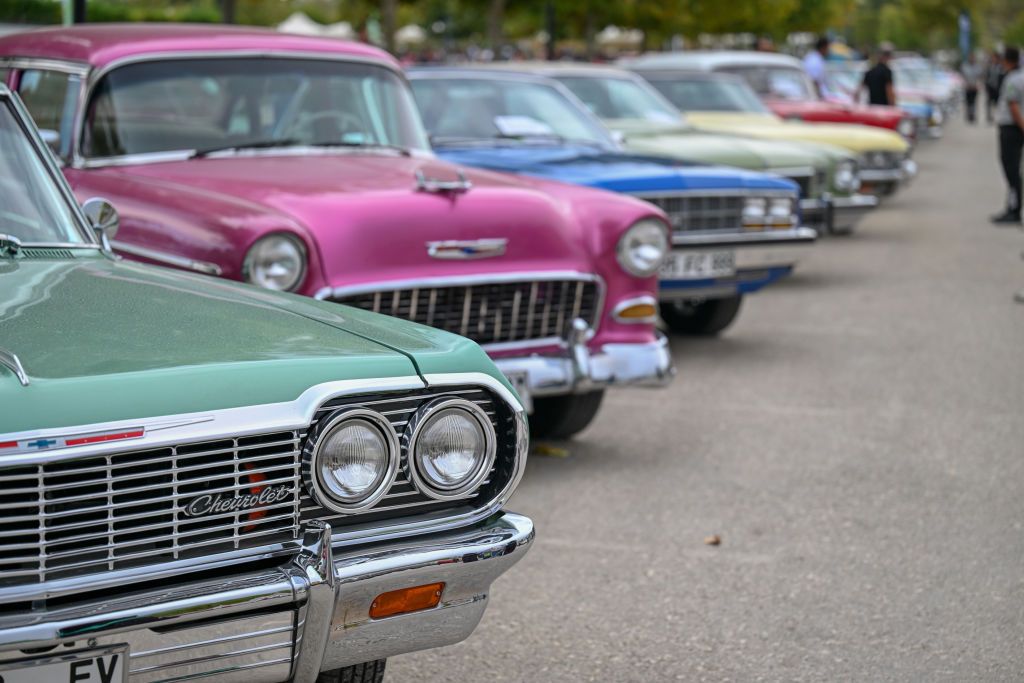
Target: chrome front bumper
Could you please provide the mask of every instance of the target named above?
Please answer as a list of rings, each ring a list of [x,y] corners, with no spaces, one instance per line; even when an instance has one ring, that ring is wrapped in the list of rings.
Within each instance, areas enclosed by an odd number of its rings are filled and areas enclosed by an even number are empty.
[[[817,237],[816,231],[805,226],[785,230],[726,234],[677,235],[673,237],[673,251],[733,249],[736,255],[735,263],[737,271],[784,266],[794,266],[807,255]]]
[[[329,526],[314,521],[306,529],[299,552],[282,566],[214,580],[198,580],[173,587],[105,595],[89,603],[47,611],[27,611],[0,617],[0,668],[11,661],[128,646],[130,683],[144,683],[197,678],[229,683],[312,683],[320,672],[413,651],[457,643],[471,634],[486,608],[491,583],[525,554],[535,535],[530,519],[513,513],[502,513],[480,526],[439,535],[379,545],[334,555]],[[439,606],[426,610],[376,620],[368,616],[373,599],[384,592],[437,582],[445,582]]]
[[[591,350],[586,344],[591,332],[583,321],[577,320],[563,353],[556,355],[537,355],[497,358],[493,359],[498,368],[508,377],[517,390],[528,412],[532,412],[531,400],[533,396],[544,396],[583,393],[606,387],[628,385],[654,387],[667,385],[676,374],[666,338],[658,332],[654,342],[637,344],[606,343],[597,350]]]
[[[918,172],[918,164],[913,160],[908,158],[903,160],[898,167],[881,169],[862,169],[859,174],[863,184],[884,188],[894,188],[904,183],[908,183],[915,178]]]
[[[828,232],[836,234],[846,234],[852,232],[859,221],[880,204],[877,196],[859,193],[846,197],[839,197],[828,195],[820,199],[807,199],[801,200],[801,208],[804,216],[810,223],[823,226]]]

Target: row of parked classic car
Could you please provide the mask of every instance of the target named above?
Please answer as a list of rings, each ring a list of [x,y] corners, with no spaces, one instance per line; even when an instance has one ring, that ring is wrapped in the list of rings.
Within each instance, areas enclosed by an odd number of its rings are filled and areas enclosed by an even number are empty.
[[[0,680],[380,681],[386,657],[465,639],[483,614],[491,582],[524,554],[535,534],[530,519],[501,510],[523,473],[529,436],[570,437],[592,422],[609,387],[666,384],[674,373],[664,330],[714,335],[734,321],[744,296],[788,275],[822,234],[850,232],[861,217],[912,175],[913,127],[892,112],[875,112],[877,126],[784,122],[753,92],[748,79],[784,79],[807,86],[798,65],[736,53],[656,55],[616,68],[553,63],[418,69],[406,75],[389,55],[364,45],[227,27],[98,25],[25,32],[0,41]]]

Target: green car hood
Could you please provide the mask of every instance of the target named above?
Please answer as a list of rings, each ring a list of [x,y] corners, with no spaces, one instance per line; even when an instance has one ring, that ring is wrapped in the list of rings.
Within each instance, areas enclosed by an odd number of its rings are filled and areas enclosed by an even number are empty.
[[[630,119],[604,120],[607,125],[625,136],[625,145],[629,150],[645,153],[658,154],[689,161],[732,166],[759,171],[812,167],[827,170],[830,165],[829,156],[806,145],[703,131],[683,124],[677,125]]]
[[[215,279],[89,255],[75,258],[0,260],[0,347],[18,355],[31,382],[24,388],[10,371],[0,365],[0,433],[160,416],[294,400],[309,387],[329,381],[413,376],[456,368],[497,374],[477,345],[459,337],[409,323],[291,295],[283,295]]]

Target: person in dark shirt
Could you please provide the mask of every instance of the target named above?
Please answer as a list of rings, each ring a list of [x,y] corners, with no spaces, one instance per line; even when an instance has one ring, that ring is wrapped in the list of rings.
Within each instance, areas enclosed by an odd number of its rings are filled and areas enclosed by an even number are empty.
[[[894,106],[896,101],[894,87],[893,73],[888,64],[891,58],[892,52],[891,46],[884,45],[880,48],[877,60],[874,66],[866,72],[862,83],[861,90],[867,89],[869,103],[873,105],[883,105]],[[858,91],[858,99],[861,92]]]

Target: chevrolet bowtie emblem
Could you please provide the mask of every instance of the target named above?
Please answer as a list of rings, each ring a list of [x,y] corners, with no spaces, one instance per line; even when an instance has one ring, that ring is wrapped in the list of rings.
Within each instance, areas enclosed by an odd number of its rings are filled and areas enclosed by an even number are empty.
[[[508,240],[503,238],[491,238],[493,239],[436,241],[427,243],[428,255],[433,258],[442,259],[452,259],[467,260],[502,256],[505,252]]]

